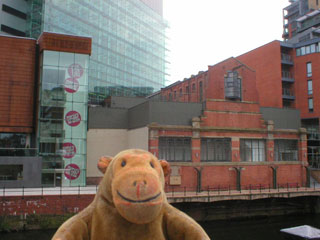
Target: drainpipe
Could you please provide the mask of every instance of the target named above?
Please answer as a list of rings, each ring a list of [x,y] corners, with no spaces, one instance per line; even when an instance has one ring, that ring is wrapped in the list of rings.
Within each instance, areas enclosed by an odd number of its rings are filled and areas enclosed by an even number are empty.
[[[195,167],[193,168],[196,170],[197,174],[197,192],[201,192],[202,183],[201,182],[202,171],[203,169],[202,167],[199,169]]]
[[[273,189],[276,189],[277,187],[277,170],[278,166],[271,166],[273,173]]]
[[[307,179],[306,183],[306,187],[310,187],[311,183],[310,185],[310,167],[305,167],[306,169],[306,179],[307,177],[306,181]]]
[[[241,172],[243,169],[243,167],[234,167],[234,170],[235,168],[237,174],[236,178],[236,182],[237,190],[240,191],[241,191]]]

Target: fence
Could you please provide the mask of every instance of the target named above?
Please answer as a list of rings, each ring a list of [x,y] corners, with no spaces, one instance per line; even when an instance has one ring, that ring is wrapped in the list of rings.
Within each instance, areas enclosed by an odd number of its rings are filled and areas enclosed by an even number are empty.
[[[275,186],[268,184],[254,184],[234,186],[228,185],[213,185],[201,187],[197,186],[193,187],[179,186],[165,186],[165,191],[168,197],[169,198],[181,196],[190,197],[199,195],[208,194],[213,195],[218,194],[222,194],[226,195],[256,192],[256,193],[263,192],[299,191],[318,190],[320,191],[320,187],[315,183],[310,186],[306,183],[301,184],[297,183],[282,183]],[[36,188],[0,188],[0,200],[2,198],[14,196],[23,198],[27,196],[37,196],[41,198],[45,196],[59,196],[61,197],[65,195],[95,195],[98,191],[98,185],[93,186],[89,186],[85,187],[80,186],[76,187],[54,187],[50,188],[46,187]]]

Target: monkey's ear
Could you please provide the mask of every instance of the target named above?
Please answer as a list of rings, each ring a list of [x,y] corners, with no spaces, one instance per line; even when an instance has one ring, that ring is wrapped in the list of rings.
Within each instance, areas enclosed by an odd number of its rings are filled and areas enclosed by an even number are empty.
[[[160,160],[160,164],[163,170],[164,176],[170,175],[169,174],[171,169],[170,168],[170,164],[165,160]]]
[[[112,157],[108,156],[101,156],[99,160],[97,166],[100,171],[100,172],[104,174],[106,172],[107,168],[109,165],[112,159]]]

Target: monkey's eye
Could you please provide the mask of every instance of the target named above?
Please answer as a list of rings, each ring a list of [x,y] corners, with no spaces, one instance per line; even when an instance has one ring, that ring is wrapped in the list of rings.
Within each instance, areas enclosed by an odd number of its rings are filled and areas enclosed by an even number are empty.
[[[126,164],[126,161],[124,160],[122,160],[121,165],[123,168]]]
[[[154,164],[151,162],[150,161],[150,165],[153,169],[154,168]]]

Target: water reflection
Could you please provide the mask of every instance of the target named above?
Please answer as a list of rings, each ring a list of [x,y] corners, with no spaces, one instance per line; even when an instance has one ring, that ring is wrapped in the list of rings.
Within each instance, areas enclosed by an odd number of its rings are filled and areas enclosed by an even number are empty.
[[[302,215],[298,216],[286,216],[265,218],[245,220],[219,221],[206,222],[201,224],[212,239],[219,240],[271,240],[284,240],[284,237],[280,233],[280,229],[308,224],[320,229],[320,215]],[[45,231],[32,231],[17,233],[0,233],[0,240],[22,240],[26,239],[43,240],[50,240],[56,230],[47,230]]]

